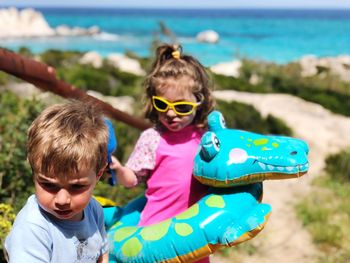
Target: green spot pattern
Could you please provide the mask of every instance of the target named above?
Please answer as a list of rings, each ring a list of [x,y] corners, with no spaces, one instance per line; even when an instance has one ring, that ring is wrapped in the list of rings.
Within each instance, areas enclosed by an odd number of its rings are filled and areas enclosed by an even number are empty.
[[[127,226],[116,230],[114,236],[115,241],[119,242],[134,234],[137,231],[138,227],[132,226]]]
[[[183,236],[187,236],[191,234],[192,234],[193,230],[193,229],[189,224],[185,223],[176,223],[175,226],[175,231],[178,235]]]
[[[170,219],[165,221],[158,224],[147,226],[142,229],[140,233],[141,237],[145,240],[150,241],[154,241],[159,240],[164,237],[167,233],[169,229],[171,223]]]
[[[209,197],[205,202],[205,204],[209,207],[211,207],[224,208],[225,206],[226,205],[224,200],[222,196],[217,195],[213,195]]]
[[[253,141],[253,142],[255,146],[259,146],[267,144],[269,140],[265,138],[260,138],[262,139],[257,139]]]
[[[121,251],[124,256],[129,257],[133,257],[137,255],[138,255],[142,248],[143,247],[140,241],[135,237],[133,237],[125,242],[121,248]]]
[[[195,204],[188,209],[177,216],[176,215],[176,219],[181,220],[185,220],[193,217],[199,214],[199,204],[197,203]]]
[[[273,141],[272,146],[276,148],[280,146],[279,145],[277,142],[274,142]]]

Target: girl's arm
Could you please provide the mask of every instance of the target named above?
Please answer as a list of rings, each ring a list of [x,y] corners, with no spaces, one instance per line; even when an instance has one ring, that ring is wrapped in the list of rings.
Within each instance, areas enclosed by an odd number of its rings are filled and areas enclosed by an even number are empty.
[[[121,164],[113,155],[112,158],[112,163],[110,164],[110,168],[115,170],[116,172],[117,180],[118,184],[120,184],[126,187],[130,187],[129,188],[133,187],[137,185],[138,181],[137,177],[134,171],[129,168],[122,165]]]
[[[108,253],[108,252],[100,256],[97,262],[98,263],[108,263],[109,258]]]

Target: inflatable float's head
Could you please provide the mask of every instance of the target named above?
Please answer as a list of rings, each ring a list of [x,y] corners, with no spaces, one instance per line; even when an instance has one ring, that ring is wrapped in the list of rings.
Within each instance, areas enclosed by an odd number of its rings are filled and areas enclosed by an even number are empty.
[[[217,111],[213,111],[208,117],[208,130],[202,137],[198,152],[195,158],[194,171],[194,175],[198,180],[204,184],[221,187],[228,187],[236,185],[241,185],[256,182],[260,182],[267,179],[283,179],[299,177],[307,172],[309,165],[307,157],[309,149],[307,144],[302,140],[284,136],[264,135],[245,131],[226,128],[225,122],[221,113]]]

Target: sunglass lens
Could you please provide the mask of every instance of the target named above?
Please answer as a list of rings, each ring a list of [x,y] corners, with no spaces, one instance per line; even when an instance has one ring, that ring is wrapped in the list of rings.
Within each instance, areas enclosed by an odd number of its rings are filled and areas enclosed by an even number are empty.
[[[154,99],[154,102],[155,106],[161,110],[165,110],[168,106],[166,103],[158,99]]]
[[[193,106],[188,104],[179,104],[175,106],[175,110],[180,113],[185,113],[183,114],[191,112],[193,108]]]

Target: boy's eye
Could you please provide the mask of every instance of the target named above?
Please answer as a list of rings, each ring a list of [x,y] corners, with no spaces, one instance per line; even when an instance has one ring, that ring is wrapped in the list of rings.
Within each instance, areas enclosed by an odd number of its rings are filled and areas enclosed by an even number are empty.
[[[42,188],[43,188],[48,191],[52,192],[57,191],[60,187],[55,184],[52,183],[42,182],[40,184]]]
[[[73,184],[72,186],[71,184],[71,188],[74,192],[75,191],[83,190],[88,187],[87,185],[79,184]]]

